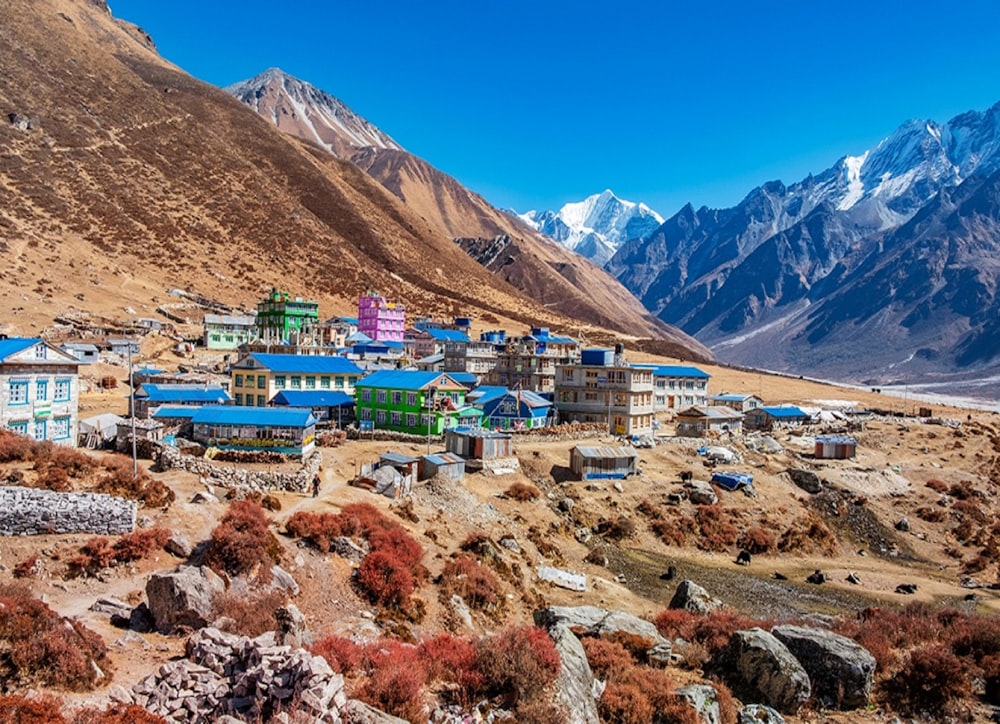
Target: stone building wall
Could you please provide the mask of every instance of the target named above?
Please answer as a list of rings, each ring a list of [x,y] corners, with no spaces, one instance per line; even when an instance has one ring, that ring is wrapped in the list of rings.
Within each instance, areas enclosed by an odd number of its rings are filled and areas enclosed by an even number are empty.
[[[0,535],[32,535],[52,533],[87,533],[113,535],[129,533],[135,529],[137,505],[136,501],[95,493],[65,493],[15,486],[2,486],[0,490]]]

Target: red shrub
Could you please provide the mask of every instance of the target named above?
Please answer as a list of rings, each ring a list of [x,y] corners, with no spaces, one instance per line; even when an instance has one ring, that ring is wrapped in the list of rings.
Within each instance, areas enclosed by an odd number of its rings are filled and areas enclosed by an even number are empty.
[[[306,539],[324,553],[329,552],[331,540],[343,535],[339,516],[331,513],[313,513],[298,511],[286,523],[286,531],[294,537]]]
[[[820,518],[813,514],[807,514],[796,519],[784,532],[778,542],[778,551],[794,553],[800,552],[807,553],[822,553],[830,555],[836,554],[839,550],[839,546],[834,535]]]
[[[81,547],[76,555],[69,559],[67,575],[72,578],[84,575],[95,576],[101,571],[112,566],[115,560],[115,553],[108,538],[102,537],[95,537],[90,539]]]
[[[681,724],[697,724],[701,721],[690,706],[678,699],[674,692],[673,681],[665,671],[643,667],[631,667],[620,673],[616,678],[618,684],[635,686],[641,691],[658,714],[657,721]],[[665,716],[669,711],[670,717]]]
[[[537,487],[529,483],[521,482],[515,482],[507,489],[506,494],[511,499],[522,502],[532,501],[540,497],[541,493]]]
[[[152,479],[144,469],[139,467],[137,476],[133,476],[132,462],[127,458],[115,456],[102,459],[101,463],[106,472],[98,482],[97,491],[141,501],[147,508],[158,508],[168,505],[175,500],[175,493],[160,481]]]
[[[651,521],[650,528],[665,544],[680,547],[685,545],[688,539],[688,533],[693,529],[693,521],[686,518],[676,519],[665,519],[662,518]]]
[[[362,589],[373,603],[392,608],[405,608],[414,587],[414,581],[407,565],[390,554],[380,551],[373,551],[364,558],[358,570],[358,582]]]
[[[0,724],[65,724],[66,720],[61,713],[61,702],[56,698],[50,695],[25,697],[20,695],[0,695]]]
[[[32,459],[36,445],[35,441],[30,438],[14,433],[4,428],[0,430],[0,462],[26,461]]]
[[[361,666],[363,652],[362,647],[347,638],[330,635],[313,644],[310,650],[315,655],[322,656],[337,673],[346,674],[356,670]]]
[[[934,523],[943,521],[947,515],[945,510],[936,506],[923,506],[916,509],[915,514],[921,519],[925,521]]]
[[[40,567],[39,556],[33,555],[16,564],[12,572],[15,578],[27,578],[36,575]]]
[[[769,531],[758,526],[752,526],[745,531],[737,540],[737,546],[755,555],[768,553],[774,551],[778,545],[774,535]]]
[[[496,575],[487,567],[483,565],[475,558],[466,554],[462,554],[447,562],[442,571],[440,585],[445,595],[459,594],[470,608],[481,610],[493,609],[501,602],[502,590],[501,585]]]
[[[633,684],[620,684],[610,681],[598,702],[598,712],[602,721],[617,724],[648,724],[653,721],[655,709],[640,688]]]
[[[279,590],[264,590],[251,593],[237,593],[231,590],[227,590],[214,596],[212,603],[212,614],[214,620],[223,619],[226,623],[219,628],[227,632],[252,637],[257,637],[264,633],[277,630],[279,625],[275,611],[289,601],[285,591]]]
[[[616,631],[604,636],[605,640],[622,646],[639,663],[646,663],[647,659],[647,653],[654,645],[653,641],[637,634],[630,633],[623,631]]]
[[[668,609],[655,616],[653,623],[665,638],[681,638],[704,646],[709,654],[713,654],[727,643],[733,632],[758,626],[769,630],[772,622],[749,618],[728,609],[724,609],[705,615],[700,615],[681,610]]]
[[[629,518],[624,516],[620,516],[614,519],[599,521],[597,525],[597,533],[611,540],[619,541],[633,536],[635,532],[635,523]]]
[[[492,692],[509,694],[516,700],[531,700],[543,691],[558,675],[560,668],[559,656],[551,639],[543,629],[530,626],[509,628],[500,633],[480,640],[477,646],[479,668],[483,674],[486,689]]]
[[[207,564],[217,571],[234,576],[255,574],[264,582],[270,580],[272,564],[280,560],[280,547],[268,527],[269,520],[260,506],[249,501],[234,501],[229,507],[219,524],[212,532],[207,551]]]
[[[947,491],[949,487],[947,483],[939,479],[932,478],[928,479],[925,485],[932,490],[939,493],[943,493]]]
[[[902,713],[915,716],[921,716],[928,713],[935,716],[947,715],[959,701],[970,697],[973,691],[968,666],[945,647],[939,644],[913,649],[901,670],[884,684],[892,706]]]
[[[428,711],[424,703],[421,690],[426,680],[426,674],[420,666],[416,666],[411,662],[391,660],[384,660],[371,674],[357,697],[378,709],[416,724],[422,724],[428,720]]]
[[[620,644],[595,637],[584,637],[581,641],[589,664],[595,676],[601,680],[610,680],[614,675],[636,664],[635,658]]]
[[[142,559],[152,552],[163,548],[170,536],[170,531],[162,527],[156,527],[144,530],[137,530],[121,537],[113,545],[115,561],[121,563]]]
[[[371,503],[351,503],[344,507],[341,512],[337,515],[338,521],[343,531],[343,535],[370,538],[373,531],[400,525],[386,517]]]
[[[167,720],[146,710],[142,707],[135,705],[111,704],[102,710],[88,708],[75,712],[71,724],[167,724]]]
[[[722,510],[716,506],[706,505],[699,505],[695,517],[700,529],[700,537],[697,543],[698,548],[705,551],[724,552],[734,546],[739,534],[737,528],[727,519]]]
[[[419,581],[427,574],[421,563],[424,548],[400,526],[388,520],[392,525],[372,530],[367,537],[372,551],[386,554],[403,564],[408,570],[415,580]]]
[[[479,670],[475,645],[468,640],[447,634],[442,634],[419,644],[420,658],[425,662],[428,682],[440,681],[456,683],[459,688],[457,697],[458,703],[469,704],[477,699],[483,687],[483,676]]]
[[[666,639],[682,638],[689,641],[692,639],[697,623],[700,619],[701,615],[682,609],[665,609],[654,618],[653,622],[660,634]]]

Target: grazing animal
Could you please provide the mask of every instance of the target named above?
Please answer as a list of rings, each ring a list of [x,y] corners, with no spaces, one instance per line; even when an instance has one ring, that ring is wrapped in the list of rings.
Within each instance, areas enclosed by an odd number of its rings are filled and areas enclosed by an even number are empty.
[[[775,572],[773,576],[775,580],[780,580],[784,581],[788,580],[787,576],[779,572]]]
[[[857,585],[861,583],[861,581],[857,574],[851,571],[846,578],[847,582]]]
[[[660,579],[667,581],[673,580],[676,576],[677,572],[675,567],[671,565],[668,567],[667,571],[660,575]]]
[[[818,569],[811,574],[806,578],[807,582],[818,585],[826,582],[826,575]]]
[[[866,607],[858,612],[857,617],[859,621],[866,622],[871,621],[882,613],[881,607]]]
[[[744,549],[740,551],[736,559],[736,563],[739,565],[747,565],[751,564],[752,556],[750,552]]]
[[[682,471],[680,474],[680,478],[681,482],[688,482],[692,481],[693,477],[693,472],[689,470],[687,471]]]
[[[915,594],[919,587],[915,584],[898,584],[895,590],[897,593],[910,595]]]
[[[964,600],[967,601],[973,602],[978,600],[978,595],[974,593],[969,593],[964,596]]]

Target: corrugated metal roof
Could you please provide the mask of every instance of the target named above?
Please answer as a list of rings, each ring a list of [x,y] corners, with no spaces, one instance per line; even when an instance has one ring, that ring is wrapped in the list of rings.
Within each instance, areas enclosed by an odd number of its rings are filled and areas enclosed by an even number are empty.
[[[173,406],[165,405],[158,408],[152,417],[156,419],[181,419],[193,417],[196,412],[201,409],[199,406]]]
[[[778,407],[761,407],[760,409],[766,412],[773,417],[778,418],[809,417],[807,414],[797,407],[791,406],[782,406]]]
[[[214,324],[238,326],[254,326],[256,322],[256,317],[252,316],[224,315],[207,314],[204,317],[204,324]]]
[[[396,390],[422,390],[431,386],[443,387],[451,384],[454,389],[465,389],[445,373],[426,371],[404,370],[378,370],[361,379],[357,384],[358,388],[366,387]]]
[[[197,384],[160,384],[146,383],[140,386],[137,396],[144,397],[150,402],[197,402],[210,403],[229,402],[231,398],[220,386],[209,386]]]
[[[310,409],[304,408],[225,406],[213,406],[202,406],[192,418],[193,424],[248,425],[301,428],[308,427],[316,422]]]
[[[441,465],[456,464],[460,463],[464,465],[464,459],[456,454],[445,452],[422,456],[425,459],[437,465]]]
[[[447,431],[452,433],[469,437],[488,439],[509,439],[512,437],[509,433],[505,433],[483,428],[464,426],[458,426]]]
[[[464,342],[469,342],[470,340],[467,334],[456,330],[433,328],[429,328],[422,330],[430,335],[432,339],[441,341]]]
[[[675,377],[704,379],[711,378],[709,374],[693,366],[667,365],[662,365],[653,368],[653,373],[654,377]]]
[[[271,403],[280,406],[303,407],[315,408],[320,407],[337,407],[349,404],[354,405],[354,399],[349,395],[341,391],[315,390],[284,390],[275,395]]]
[[[577,451],[585,458],[621,458],[638,457],[638,452],[632,446],[616,447],[603,447],[577,446],[573,449]]]
[[[418,461],[417,458],[395,452],[385,452],[380,455],[380,460],[399,465],[406,465],[414,463]]]
[[[448,376],[455,381],[464,385],[470,384],[475,384],[477,377],[475,373],[467,372],[447,372]]]
[[[0,361],[6,361],[6,358],[43,341],[39,338],[25,338],[13,337],[15,338],[0,339]]]
[[[353,363],[344,357],[328,355],[302,355],[286,354],[252,353],[250,357],[267,369],[275,373],[302,373],[360,375],[364,372]]]
[[[816,442],[828,444],[841,444],[856,445],[856,441],[853,437],[845,436],[828,435],[826,436],[817,436],[815,439]]]
[[[710,399],[714,401],[735,402],[742,402],[750,398],[754,397],[754,395],[748,394],[720,394],[711,396]]]
[[[482,405],[492,400],[504,395],[508,392],[508,388],[504,386],[497,386],[481,385],[469,392],[466,399],[470,401],[474,401],[478,405]]]

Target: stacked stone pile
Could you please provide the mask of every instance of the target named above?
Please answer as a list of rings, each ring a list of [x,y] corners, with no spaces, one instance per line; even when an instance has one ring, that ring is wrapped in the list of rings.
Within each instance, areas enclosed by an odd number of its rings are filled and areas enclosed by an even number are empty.
[[[30,535],[54,533],[87,533],[109,535],[117,535],[133,532],[136,524],[136,501],[103,494],[89,493],[65,493],[15,486],[0,487],[0,535]]]
[[[271,472],[260,470],[251,470],[235,466],[218,465],[204,459],[186,455],[171,446],[163,446],[158,460],[160,468],[164,470],[179,468],[196,474],[214,484],[227,488],[241,488],[261,492],[265,492],[276,489],[297,492],[307,492],[323,458],[318,453],[311,455],[303,461],[302,465],[295,473]]]
[[[342,676],[333,672],[325,660],[302,649],[286,645],[276,645],[274,632],[253,639],[224,633],[212,627],[195,632],[188,640],[186,648],[187,658],[163,664],[157,672],[135,684],[130,692],[120,690],[117,697],[126,703],[134,703],[170,720],[199,723],[213,721],[221,714],[228,714],[252,721],[269,721],[282,711],[305,717],[308,721],[341,724],[347,702]]]

